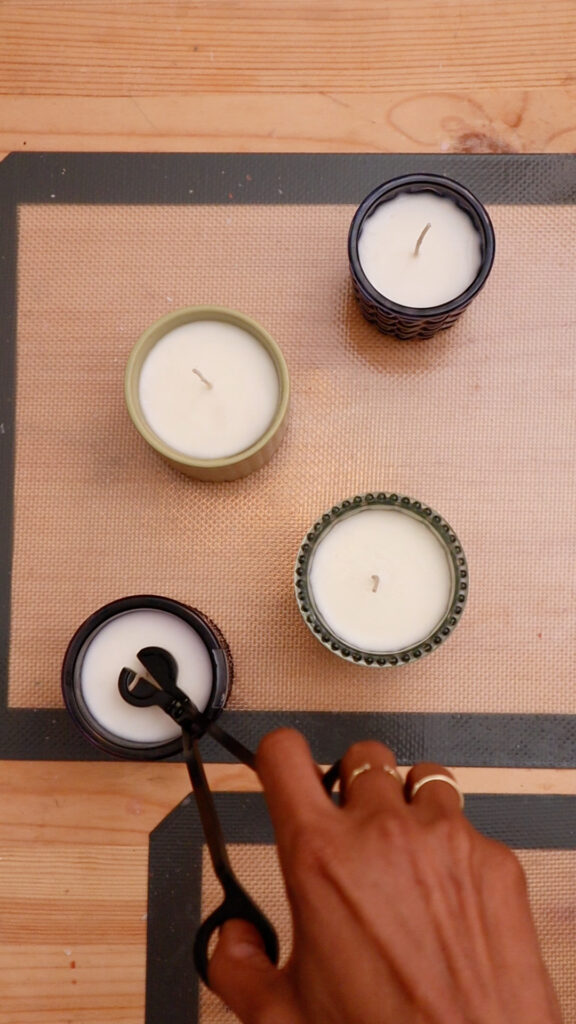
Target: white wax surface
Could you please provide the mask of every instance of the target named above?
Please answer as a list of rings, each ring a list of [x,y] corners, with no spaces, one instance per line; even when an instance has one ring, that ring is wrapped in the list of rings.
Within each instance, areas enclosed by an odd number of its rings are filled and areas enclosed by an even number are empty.
[[[143,414],[149,425],[159,438],[179,452],[193,457],[210,459],[231,456],[251,446],[265,433],[273,419],[279,402],[279,381],[272,358],[260,342],[248,332],[233,324],[208,320],[185,324],[169,332],[157,342],[144,361],[139,382],[139,397]],[[207,386],[195,370],[212,386]]]
[[[180,736],[181,729],[158,707],[137,708],[130,705],[122,698],[118,689],[118,677],[123,667],[128,667],[145,676],[145,671],[136,656],[140,649],[150,646],[161,646],[175,657],[178,667],[177,685],[189,696],[201,711],[208,705],[212,687],[212,668],[208,651],[196,631],[176,615],[156,609],[138,609],[123,613],[107,621],[95,635],[86,649],[81,667],[80,688],[87,706],[96,721],[117,737],[143,743],[162,743]]]
[[[379,293],[402,305],[419,308],[441,305],[464,292],[476,277],[481,265],[481,251],[480,238],[469,216],[452,201],[427,192],[401,194],[379,206],[374,213],[364,221],[358,241],[358,256],[365,275]],[[419,237],[428,222],[431,226],[423,239],[417,257],[413,254]]]
[[[441,541],[425,523],[397,509],[365,508],[337,522],[320,540],[311,561],[309,583],[318,612],[335,635],[346,643],[366,652],[391,653],[419,643],[435,629],[449,607],[452,590],[452,575],[447,555]]]

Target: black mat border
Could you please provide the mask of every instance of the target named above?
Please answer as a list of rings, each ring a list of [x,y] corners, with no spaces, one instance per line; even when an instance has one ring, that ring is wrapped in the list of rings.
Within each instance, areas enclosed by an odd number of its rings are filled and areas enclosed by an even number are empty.
[[[193,797],[188,797],[160,823],[150,836],[147,949],[146,1002],[145,1024],[198,1024],[199,983],[193,967],[192,944],[201,914],[203,836]],[[466,801],[466,816],[479,831],[516,849],[572,850],[576,848],[576,796],[563,796],[470,794]],[[228,843],[270,845],[275,841],[262,793],[246,794],[215,794],[215,801]]]
[[[16,356],[17,210],[22,203],[157,204],[356,204],[377,184],[395,175],[417,169],[452,176],[471,188],[487,204],[517,204],[520,193],[523,205],[576,204],[576,157],[572,155],[513,155],[197,154],[12,153],[0,166],[0,500],[0,758],[39,760],[109,760],[79,735],[64,709],[21,709],[8,707],[8,651],[10,631],[10,588],[12,556],[14,451],[14,407]],[[252,747],[270,729],[285,725],[299,727],[310,739],[316,758],[324,764],[333,760],[355,739],[371,736],[387,741],[397,752],[401,764],[426,759],[467,766],[576,767],[576,715],[408,713],[230,712],[225,715],[228,727]],[[230,760],[212,741],[205,741],[204,755],[209,762]]]
[[[359,203],[366,193],[394,175],[418,171],[450,175],[477,193],[483,203],[516,205],[522,192],[521,205],[570,205],[576,203],[576,166],[573,154],[520,155],[358,154],[171,154],[125,153],[13,153],[0,166],[0,189],[9,191],[15,203],[166,204],[345,204]]]

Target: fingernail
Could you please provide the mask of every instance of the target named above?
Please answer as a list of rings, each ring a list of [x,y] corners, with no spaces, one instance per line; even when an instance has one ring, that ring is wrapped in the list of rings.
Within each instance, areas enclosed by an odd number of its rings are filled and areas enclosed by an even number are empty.
[[[230,955],[236,959],[242,960],[252,957],[260,952],[259,945],[246,940],[241,940],[230,945],[229,950]]]
[[[253,933],[253,929],[249,925],[242,921],[235,921],[226,922],[226,926],[220,931],[224,939],[226,948],[229,954],[236,959],[246,959],[252,957],[260,952],[260,947],[259,936]]]

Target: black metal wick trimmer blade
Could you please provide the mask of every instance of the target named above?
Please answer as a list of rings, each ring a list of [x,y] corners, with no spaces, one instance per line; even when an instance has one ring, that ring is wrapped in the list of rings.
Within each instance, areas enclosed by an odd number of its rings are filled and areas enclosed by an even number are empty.
[[[183,727],[185,721],[193,725],[192,732],[200,737],[206,731],[222,746],[238,760],[255,771],[255,754],[216,723],[200,712],[191,699],[176,685],[177,673],[177,664],[174,658],[168,651],[158,647],[150,647],[139,650],[137,658],[156,682],[156,686],[143,678],[137,679],[137,673],[130,669],[124,667],[120,674],[118,683],[120,692],[124,699],[134,706],[159,706]],[[170,699],[166,699],[164,695],[169,695]]]
[[[126,701],[134,706],[159,706],[183,727],[184,723],[188,722],[193,726],[192,733],[199,738],[203,733],[207,733],[238,760],[256,772],[256,756],[250,749],[197,709],[192,700],[176,684],[178,670],[176,660],[168,651],[159,647],[148,647],[140,650],[137,655],[138,659],[156,683],[137,677],[137,673],[127,668],[122,669],[118,682],[120,693]],[[324,775],[322,781],[327,793],[330,794],[339,776],[339,760]]]

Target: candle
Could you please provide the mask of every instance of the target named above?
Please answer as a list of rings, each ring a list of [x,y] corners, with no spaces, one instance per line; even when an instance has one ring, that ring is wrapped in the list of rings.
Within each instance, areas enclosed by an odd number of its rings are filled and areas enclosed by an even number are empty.
[[[301,612],[313,632],[334,652],[369,665],[397,664],[429,652],[456,626],[467,594],[467,573],[464,555],[456,536],[438,514],[421,504],[396,495],[370,494],[336,506],[320,520],[308,534],[299,554],[296,570],[296,590]]]
[[[219,713],[228,695],[232,670],[225,642],[215,626],[194,610],[169,599],[148,596],[141,598],[126,598],[106,606],[83,623],[70,643],[63,665],[63,690],[66,703],[76,721],[93,742],[106,751],[125,756],[163,757],[180,748],[180,727],[158,707],[135,707],[126,702],[119,692],[118,681],[121,670],[126,667],[147,678],[147,674],[137,657],[138,651],[149,646],[162,647],[174,656],[178,667],[177,684],[191,699],[199,711],[205,711],[212,717]]]
[[[433,631],[447,611],[452,591],[450,565],[441,541],[425,524],[396,509],[366,508],[360,513],[337,522],[318,544],[310,566],[309,586],[318,613],[330,628],[343,642],[366,651],[394,652],[417,644]]]
[[[261,327],[239,313],[218,307],[193,307],[170,314],[152,326],[140,339],[131,355],[126,372],[126,399],[133,421],[146,440],[178,468],[201,479],[228,480],[243,476],[264,464],[276,450],[283,435],[288,401],[288,374],[282,355],[274,341]]]
[[[475,196],[458,183],[437,175],[409,175],[394,179],[376,189],[366,197],[354,215],[350,230],[348,247],[352,281],[363,315],[385,333],[391,333],[404,340],[428,337],[452,325],[484,285],[491,269],[494,256],[494,231],[487,212]]]
[[[402,194],[380,206],[365,220],[358,244],[358,254],[364,274],[378,292],[397,303],[418,308],[440,305],[461,294],[475,280],[481,264],[480,238],[470,218],[452,201],[427,192]]]
[[[278,404],[279,384],[273,361],[261,344],[248,332],[230,323],[199,320],[176,328],[162,337],[146,357],[140,374],[139,393],[143,414],[153,431],[170,446],[181,453],[204,459],[212,459],[235,454],[253,444],[269,427]]]
[[[212,669],[208,652],[198,634],[183,621],[172,614],[155,609],[142,609],[125,612],[111,619],[94,634],[86,647],[80,672],[80,691],[90,714],[102,727],[120,738],[139,743],[163,743],[180,735],[179,727],[158,707],[136,708],[125,702],[118,690],[118,674],[125,666],[138,672],[144,671],[136,656],[139,650],[148,646],[159,646],[168,650],[175,658],[178,665],[178,685],[193,701],[201,712],[205,709],[211,693],[212,681]]]

